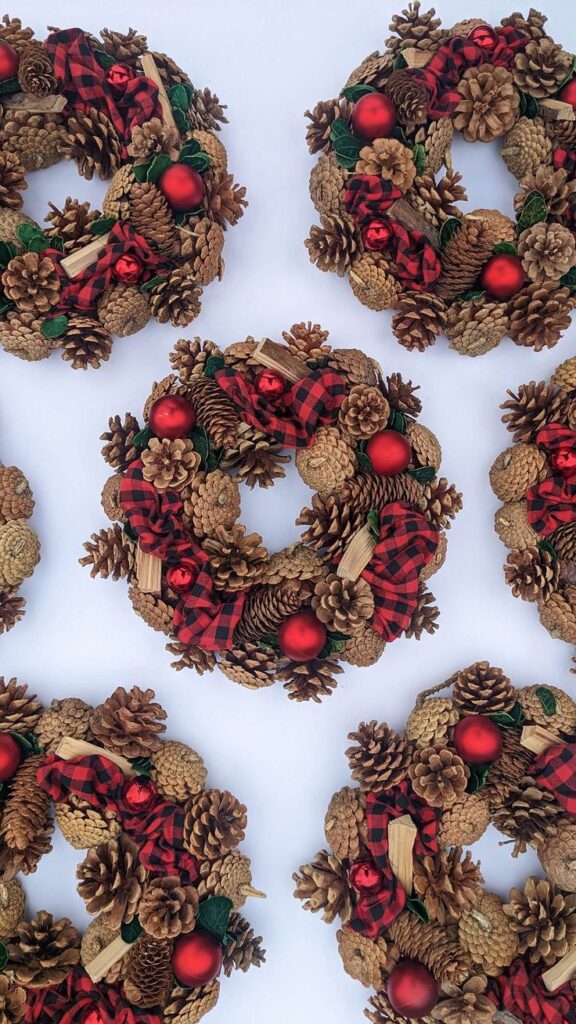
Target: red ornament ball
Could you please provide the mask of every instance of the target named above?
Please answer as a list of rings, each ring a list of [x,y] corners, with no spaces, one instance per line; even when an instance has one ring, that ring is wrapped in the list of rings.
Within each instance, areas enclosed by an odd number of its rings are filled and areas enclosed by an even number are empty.
[[[497,34],[493,28],[487,25],[478,25],[468,35],[469,40],[481,49],[489,53],[495,49],[498,42],[498,38]]]
[[[0,733],[0,782],[4,782],[12,778],[20,764],[22,757],[22,752],[19,744],[9,733]]]
[[[182,396],[174,395],[165,395],[156,400],[151,407],[149,414],[149,426],[155,436],[161,438],[175,439],[186,437],[190,432],[196,420],[194,409],[190,401]]]
[[[567,82],[558,95],[558,99],[571,105],[576,111],[576,78],[573,78]]]
[[[549,459],[552,468],[564,476],[570,476],[576,468],[576,449],[567,447],[561,448],[555,453],[550,456]]]
[[[373,219],[364,227],[362,237],[366,248],[372,251],[382,251],[388,247],[393,237],[393,230],[389,222],[385,220]]]
[[[516,255],[503,253],[492,256],[484,267],[481,277],[481,285],[486,291],[490,297],[501,300],[509,298],[521,289],[525,280],[525,274],[520,260]]]
[[[155,784],[151,779],[142,776],[127,780],[123,787],[122,794],[122,801],[126,808],[136,813],[141,813],[150,809],[156,801],[157,791]]]
[[[398,962],[389,975],[387,986],[387,995],[392,1008],[398,1013],[409,1019],[416,1019],[427,1015],[436,1005],[438,998],[438,984],[428,969],[421,963],[408,959],[403,959]]]
[[[293,661],[304,662],[314,659],[321,653],[326,641],[326,628],[310,609],[295,613],[282,622],[278,630],[278,642],[281,653]]]
[[[453,742],[457,752],[465,763],[473,765],[485,765],[496,761],[501,754],[503,742],[501,732],[497,724],[489,717],[482,715],[470,715],[462,718],[456,725],[453,736]]]
[[[184,934],[177,938],[174,945],[171,961],[173,971],[178,983],[185,987],[192,988],[207,984],[218,976],[222,967],[223,953],[221,945],[217,938],[209,932],[202,929],[197,929],[190,933]]]
[[[262,369],[256,376],[254,384],[257,394],[268,399],[273,400],[279,399],[286,391],[288,387],[288,382],[283,376],[274,370],[270,369]]]
[[[388,96],[378,92],[370,92],[361,97],[354,105],[351,117],[353,129],[356,135],[365,140],[369,141],[390,136],[396,125],[396,109],[394,104]]]
[[[358,894],[372,894],[380,891],[383,883],[383,873],[373,861],[366,860],[356,862],[349,868],[349,880],[352,887]]]
[[[115,278],[125,285],[131,285],[135,284],[140,280],[143,270],[143,263],[137,256],[127,253],[120,256],[113,266],[113,274]]]
[[[156,185],[164,195],[171,208],[178,212],[186,212],[197,208],[202,201],[205,191],[204,181],[201,175],[187,164],[175,163],[161,174]]]
[[[197,574],[197,570],[192,561],[184,560],[178,564],[169,567],[166,572],[166,582],[169,588],[174,592],[178,594],[184,594],[190,591],[195,581]]]
[[[127,65],[120,63],[115,63],[106,71],[106,81],[111,87],[119,92],[124,91],[128,83],[134,76],[133,72]]]
[[[398,474],[406,470],[410,463],[412,456],[411,445],[405,436],[396,430],[384,430],[372,435],[366,446],[366,453],[376,474],[384,476],[390,476]]]
[[[8,42],[0,41],[0,81],[6,81],[14,77],[17,73],[19,62],[19,56],[16,50]]]

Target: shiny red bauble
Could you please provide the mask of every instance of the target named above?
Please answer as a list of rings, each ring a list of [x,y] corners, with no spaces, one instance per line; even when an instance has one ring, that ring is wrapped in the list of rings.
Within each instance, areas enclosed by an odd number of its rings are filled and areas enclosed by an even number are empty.
[[[189,592],[193,585],[198,574],[197,568],[192,561],[184,560],[178,564],[169,567],[166,572],[166,582],[168,587],[174,592],[181,595]]]
[[[197,208],[202,201],[205,191],[204,181],[201,175],[191,167],[182,163],[175,163],[161,174],[156,185],[163,194],[171,208],[178,212],[186,212]]]
[[[112,269],[113,275],[117,280],[126,285],[132,285],[138,283],[142,276],[143,272],[143,263],[137,256],[127,253],[120,256],[114,264]]]
[[[22,753],[21,748],[17,741],[10,735],[6,733],[0,733],[0,782],[6,781],[13,777],[22,759]]]
[[[157,790],[153,780],[142,776],[127,780],[123,787],[122,794],[122,803],[129,810],[135,813],[141,813],[150,809],[156,801],[157,795]]]
[[[501,731],[496,723],[489,717],[482,715],[472,715],[462,718],[456,725],[453,736],[453,743],[457,752],[465,763],[473,765],[484,765],[492,763],[497,760],[502,751],[503,740]]]
[[[380,891],[383,884],[383,873],[373,861],[367,860],[355,862],[350,868],[348,873],[351,886],[358,894],[372,894]]]
[[[196,987],[207,984],[218,976],[222,967],[223,955],[222,947],[218,939],[211,933],[202,929],[197,929],[190,933],[179,936],[175,941],[171,961],[173,971],[177,981],[184,987]]]
[[[305,662],[316,658],[322,650],[326,641],[326,628],[311,610],[305,610],[295,613],[281,623],[277,635],[279,648],[282,654],[294,661]]]
[[[576,469],[576,449],[567,447],[561,449],[549,456],[549,461],[553,469],[564,476],[571,476]]]
[[[523,287],[525,280],[525,274],[520,260],[516,255],[503,253],[492,256],[483,269],[481,277],[481,285],[490,297],[501,300],[507,299],[514,295]]]
[[[558,99],[571,105],[576,111],[576,78],[573,78],[567,82],[558,95]]]
[[[123,91],[128,83],[134,76],[133,72],[127,65],[119,63],[115,63],[106,71],[106,80],[111,87],[119,92]]]
[[[165,395],[156,400],[151,407],[149,414],[149,426],[155,436],[161,438],[167,438],[172,440],[186,437],[194,425],[196,417],[192,403],[182,396],[174,395]]]
[[[394,234],[393,229],[388,221],[375,219],[368,222],[363,229],[362,236],[365,247],[372,251],[381,251],[387,248],[390,244]]]
[[[286,391],[288,387],[288,383],[286,379],[276,371],[271,369],[263,369],[255,376],[254,386],[257,394],[271,400],[276,400],[282,396]]]
[[[487,25],[478,25],[468,35],[469,40],[481,49],[489,53],[495,49],[498,42],[498,38],[497,34],[493,28]]]
[[[353,130],[357,136],[367,141],[390,136],[396,125],[396,109],[394,104],[388,96],[378,92],[370,92],[361,97],[354,105],[351,117]]]
[[[19,56],[16,50],[8,43],[4,41],[0,41],[0,81],[6,81],[14,77],[17,73],[19,62]]]
[[[416,1019],[427,1015],[436,1005],[438,998],[438,984],[430,972],[422,963],[408,959],[403,959],[398,962],[389,975],[386,992],[389,1001],[393,1009],[398,1013],[409,1019]]]
[[[398,474],[406,470],[410,463],[412,456],[412,448],[406,437],[398,431],[392,430],[384,430],[375,434],[369,439],[365,450],[375,473],[384,476],[390,476]]]

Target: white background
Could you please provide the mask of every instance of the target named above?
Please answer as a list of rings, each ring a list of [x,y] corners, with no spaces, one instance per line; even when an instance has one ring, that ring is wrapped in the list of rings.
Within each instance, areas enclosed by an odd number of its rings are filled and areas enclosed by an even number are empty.
[[[79,695],[95,705],[121,683],[153,687],[170,716],[169,736],[189,742],[206,757],[211,785],[232,789],[249,807],[249,830],[245,846],[253,861],[255,884],[270,894],[267,903],[253,901],[245,910],[268,947],[266,966],[224,981],[214,1023],[346,1024],[359,1019],[368,994],[341,970],[333,930],[292,900],[291,873],[324,845],[323,818],[331,793],[347,782],[346,735],[361,719],[377,718],[401,730],[417,693],[479,658],[503,667],[516,683],[549,682],[575,692],[570,647],[548,637],[531,606],[513,599],[501,576],[505,552],[492,527],[496,501],[486,479],[491,462],[508,441],[498,409],[508,387],[548,377],[557,363],[576,352],[572,328],[555,350],[537,354],[505,340],[498,349],[474,361],[451,352],[444,338],[424,355],[406,352],[392,338],[389,313],[373,313],[356,302],[346,282],[309,265],[303,241],[315,216],[306,189],[312,161],[305,148],[303,110],[337,93],[361,58],[383,45],[394,4],[367,0],[357,5],[339,0],[195,3],[103,0],[93,6],[55,0],[50,5],[23,1],[12,11],[43,35],[44,19],[62,28],[77,24],[94,32],[104,25],[125,31],[130,24],[148,35],[150,47],[171,54],[199,86],[209,85],[228,105],[230,123],[222,134],[236,178],[247,186],[250,206],[239,226],[227,234],[225,279],[205,290],[202,315],[188,331],[225,345],[249,335],[277,337],[294,322],[309,318],[329,329],[335,346],[358,346],[379,360],[387,372],[398,370],[421,385],[425,422],[444,444],[443,472],[464,492],[465,507],[449,535],[448,563],[431,583],[441,609],[441,630],[420,641],[398,639],[371,670],[347,667],[336,692],[321,705],[291,703],[280,686],[252,694],[216,672],[203,677],[171,670],[162,639],[133,614],[123,582],[95,581],[78,564],[84,538],[107,523],[98,499],[108,471],[100,455],[99,437],[110,415],[128,410],[139,416],[151,383],[168,373],[168,353],[179,335],[175,329],[152,324],[136,337],[116,341],[110,361],[99,371],[74,372],[57,357],[31,365],[0,352],[0,459],[26,471],[38,502],[33,522],[42,540],[42,563],[24,589],[29,604],[25,619],[0,640],[0,672],[26,681],[48,703],[53,696]],[[298,538],[294,520],[310,494],[294,472],[271,491],[243,492],[243,520],[262,533],[271,551]],[[510,214],[515,183],[500,161],[496,147],[458,143],[453,162],[463,173],[473,207],[494,207]],[[27,883],[31,906],[68,914],[80,926],[86,919],[73,882],[78,855],[58,837],[54,849]],[[68,194],[100,203],[104,187],[80,179],[73,164],[30,175],[25,210],[40,221],[50,200],[60,204]],[[495,833],[478,844],[487,883],[503,894],[538,865],[529,855],[514,861]],[[462,17],[481,15],[496,22],[509,11],[505,3],[442,3],[439,12],[447,26]],[[549,0],[549,33],[574,52],[576,28],[564,18],[561,0]]]

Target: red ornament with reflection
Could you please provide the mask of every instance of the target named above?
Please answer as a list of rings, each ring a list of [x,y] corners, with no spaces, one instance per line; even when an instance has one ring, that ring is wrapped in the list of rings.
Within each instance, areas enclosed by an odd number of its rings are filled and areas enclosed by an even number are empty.
[[[576,78],[572,78],[562,89],[558,95],[558,99],[569,104],[576,110]]]
[[[349,869],[349,880],[352,887],[358,894],[372,894],[380,891],[383,883],[383,873],[373,861],[367,860],[355,862]]]
[[[195,581],[197,574],[196,566],[190,561],[184,560],[178,564],[171,566],[166,570],[166,582],[169,588],[177,594],[181,595],[190,591]]]
[[[172,440],[187,437],[195,423],[195,413],[192,404],[184,396],[172,395],[165,395],[156,400],[151,407],[149,414],[149,426],[155,436],[159,438],[167,438]]]
[[[142,276],[143,270],[143,264],[139,258],[133,254],[125,253],[118,258],[113,267],[113,275],[117,280],[126,285],[132,285],[138,283]]]
[[[151,780],[143,776],[127,780],[122,791],[122,802],[126,808],[135,813],[141,813],[150,809],[156,801],[157,793],[156,786]]]
[[[390,244],[394,234],[393,229],[388,221],[374,219],[367,223],[363,230],[362,235],[365,247],[372,251],[381,251],[387,248]]]
[[[390,98],[379,92],[370,92],[361,97],[355,104],[353,108],[351,118],[353,130],[357,136],[367,141],[390,136],[396,125],[396,107]]]
[[[277,633],[279,647],[282,654],[294,661],[305,662],[316,658],[322,650],[326,641],[326,628],[311,610],[307,609],[293,614],[281,623]]]
[[[263,369],[256,375],[254,385],[257,394],[271,400],[277,400],[285,393],[288,387],[288,383],[286,379],[276,371],[271,369]]]
[[[171,208],[178,212],[186,212],[197,208],[202,202],[205,192],[203,177],[189,165],[181,163],[175,163],[161,174],[156,185],[163,194]]]
[[[134,76],[132,71],[127,65],[120,63],[115,63],[106,71],[106,80],[111,87],[119,92],[123,92],[128,83]]]
[[[22,757],[22,752],[19,744],[9,733],[0,733],[0,782],[4,782],[12,778],[20,764]]]
[[[497,34],[493,28],[487,25],[478,25],[468,34],[468,39],[477,46],[488,53],[492,52],[496,47],[498,40]]]
[[[453,742],[457,752],[465,763],[473,765],[484,765],[492,763],[497,760],[502,751],[503,740],[501,731],[496,723],[490,718],[484,715],[472,715],[462,718],[456,725],[453,736]]]
[[[222,967],[223,951],[220,943],[214,935],[202,929],[197,929],[190,933],[179,936],[175,941],[171,961],[173,972],[178,982],[185,987],[192,988],[207,984],[218,976]]]
[[[483,269],[481,277],[481,285],[486,291],[490,297],[502,300],[507,299],[515,294],[523,287],[525,280],[525,274],[520,260],[517,255],[503,253],[492,256]]]
[[[398,1013],[409,1019],[416,1019],[427,1015],[436,1005],[438,998],[438,985],[435,979],[428,969],[422,963],[408,959],[403,959],[398,962],[389,975],[386,992],[392,1008]]]
[[[404,472],[409,465],[412,457],[411,445],[405,436],[396,430],[385,430],[376,433],[371,437],[366,446],[366,453],[376,474],[384,476],[391,476]]]
[[[19,56],[16,50],[7,41],[0,41],[0,81],[6,81],[12,78],[17,74],[19,63]]]

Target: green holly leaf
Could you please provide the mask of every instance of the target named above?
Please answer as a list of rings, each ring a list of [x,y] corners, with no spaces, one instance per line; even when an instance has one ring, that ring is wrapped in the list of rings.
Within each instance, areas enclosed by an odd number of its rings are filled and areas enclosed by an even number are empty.
[[[205,463],[210,453],[210,443],[205,433],[200,431],[193,431],[190,436],[190,438],[196,451],[200,454],[202,463]]]
[[[461,227],[461,222],[459,218],[455,217],[448,217],[443,223],[440,231],[439,238],[440,248],[445,248],[450,240]]]
[[[538,116],[539,108],[537,100],[532,95],[520,92],[520,116],[532,119]]]
[[[520,703],[517,701],[510,712],[497,712],[488,716],[501,728],[506,729],[519,729],[523,723],[525,717],[523,709]]]
[[[115,62],[115,59],[111,55],[100,49],[93,49],[93,53],[96,59],[99,64],[104,70],[108,70]]]
[[[190,138],[182,147],[179,154],[179,161],[184,162],[190,157],[195,155],[202,151],[201,146],[198,140],[194,138]]]
[[[2,971],[6,966],[8,962],[9,958],[8,949],[4,943],[0,943],[0,971]]]
[[[260,639],[257,646],[263,650],[278,650],[278,641],[276,636],[270,635],[264,637]]]
[[[380,528],[379,513],[377,509],[373,508],[367,513],[367,522],[372,538],[378,542],[380,539]]]
[[[517,230],[519,234],[536,223],[546,221],[548,214],[548,208],[544,197],[540,191],[532,190],[527,194],[517,219]]]
[[[173,108],[173,114],[177,129],[182,136],[190,130],[190,122],[188,116],[179,109],[177,108]]]
[[[35,225],[25,222],[19,225],[16,232],[18,239],[27,250],[32,242],[39,237],[44,238],[44,235],[41,229]]]
[[[541,539],[538,545],[540,551],[544,552],[550,555],[554,562],[558,561],[557,560],[557,553],[551,541],[546,538]]]
[[[12,259],[17,256],[19,251],[17,246],[13,243],[4,241],[0,241],[0,267],[5,268]]]
[[[538,686],[535,692],[541,704],[543,712],[546,717],[551,717],[556,713],[557,705],[556,699],[551,690],[544,686]]]
[[[209,155],[203,151],[202,151],[188,157],[180,157],[179,162],[184,164],[190,167],[200,174],[204,174],[211,167],[211,159]]]
[[[167,275],[163,274],[159,274],[150,278],[141,285],[139,290],[143,293],[146,293],[153,290],[156,286],[166,279]]]
[[[147,160],[142,163],[133,165],[132,172],[137,181],[141,183],[145,182],[147,179],[148,171],[151,161]]]
[[[115,217],[101,217],[91,222],[90,227],[89,226],[90,233],[96,236],[100,236],[105,234],[113,228],[117,221]]]
[[[214,935],[222,942],[227,932],[230,916],[233,908],[233,904],[231,900],[224,896],[216,896],[203,901],[199,905],[197,916],[197,924]]]
[[[330,134],[330,139],[338,164],[347,169],[351,170],[355,167],[358,160],[359,152],[363,145],[362,141],[356,138],[352,133],[342,118],[336,118],[332,124]]]
[[[185,114],[189,108],[190,104],[187,91],[183,84],[177,83],[168,90],[168,97],[173,110],[178,110]]]
[[[423,901],[415,897],[408,897],[406,904],[407,909],[414,914],[422,922],[426,924],[429,922],[429,913]]]
[[[399,141],[408,148],[411,148],[411,144],[408,140],[404,130],[402,126],[396,125],[391,134],[391,137]]]
[[[408,469],[406,473],[420,483],[428,483],[435,478],[437,471],[433,466],[425,466],[423,467],[419,467],[412,469]]]
[[[16,741],[20,747],[23,755],[25,758],[31,754],[40,752],[41,748],[35,733],[29,732],[22,734],[15,732],[11,732],[10,734]]]
[[[328,640],[330,644],[330,649],[329,654],[340,653],[349,637],[339,632],[327,632]]]
[[[505,241],[496,244],[491,251],[495,254],[506,254],[517,255],[517,249],[515,245],[510,242]]]
[[[404,415],[400,411],[393,409],[387,425],[387,429],[391,429],[403,434],[406,434],[406,421]]]
[[[6,298],[4,294],[0,292],[0,316],[4,316],[10,309],[15,308],[15,304]]]
[[[137,916],[128,924],[123,924],[120,930],[120,934],[123,941],[130,944],[134,943],[141,934],[143,929]]]
[[[209,377],[214,378],[217,371],[223,368],[225,364],[223,356],[213,355],[206,360],[204,367],[204,375]]]
[[[149,442],[154,435],[151,429],[148,426],[142,429],[134,436],[132,443],[133,446],[139,448],[144,448],[148,446]]]
[[[345,87],[340,94],[353,103],[355,103],[363,96],[373,92],[377,91],[374,87],[363,83],[357,83]]]
[[[68,327],[68,317],[65,315],[59,315],[59,316],[47,318],[42,322],[40,329],[43,336],[49,339],[56,339],[62,336],[66,331]]]
[[[398,70],[407,67],[407,63],[401,52],[399,52],[394,59],[392,66],[394,70]]]
[[[11,78],[4,81],[0,82],[0,95],[7,94],[11,94],[18,93],[22,91],[19,83],[18,77],[16,76]]]
[[[64,253],[64,241],[62,237],[58,236],[54,236],[47,240],[48,244],[50,248],[55,249],[60,252]]]
[[[570,269],[566,274],[561,277],[559,281],[559,285],[563,287],[568,287],[572,291],[576,290],[576,266]]]
[[[359,466],[362,470],[369,471],[371,470],[372,466],[369,458],[365,452],[361,450],[357,450],[356,454]]]
[[[485,291],[481,289],[471,289],[463,293],[459,297],[461,301],[471,301],[482,298],[485,294]]]
[[[147,172],[147,181],[156,184],[160,177],[168,168],[172,166],[172,161],[168,155],[164,153],[160,153],[153,158]]]
[[[466,790],[469,793],[475,793],[481,791],[486,784],[489,775],[490,765],[474,765],[470,767],[470,776]]]
[[[153,765],[149,758],[145,757],[139,757],[129,760],[137,774],[138,775],[151,776],[153,769]]]
[[[46,248],[50,246],[50,242],[46,236],[42,234],[38,234],[29,241],[27,248],[27,252],[39,253]]]
[[[558,87],[558,92],[573,78],[576,70],[576,55],[573,59],[569,69],[567,73],[563,79],[560,83]]]
[[[427,162],[427,158],[425,149],[423,145],[417,142],[412,148],[412,156],[416,169],[417,174],[418,176],[422,175],[425,170]]]

